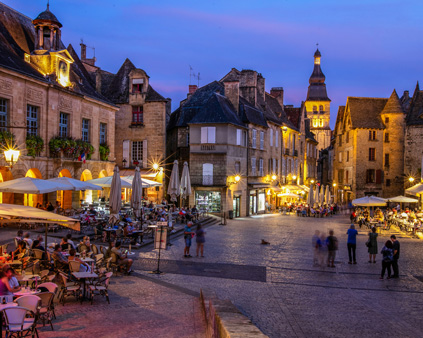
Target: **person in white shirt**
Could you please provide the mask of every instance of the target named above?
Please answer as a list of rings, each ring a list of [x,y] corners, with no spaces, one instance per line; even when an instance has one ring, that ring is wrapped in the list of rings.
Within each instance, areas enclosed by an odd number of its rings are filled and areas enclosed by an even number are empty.
[[[32,247],[33,240],[31,238],[30,240],[30,235],[29,233],[25,233],[24,237],[24,241],[27,243],[27,247],[30,248]]]

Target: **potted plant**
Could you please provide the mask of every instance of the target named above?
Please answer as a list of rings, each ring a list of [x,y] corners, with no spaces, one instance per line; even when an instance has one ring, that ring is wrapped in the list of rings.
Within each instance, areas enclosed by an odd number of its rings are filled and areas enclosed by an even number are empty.
[[[7,148],[14,145],[15,137],[13,133],[8,131],[0,131],[0,145],[1,145],[5,148]]]
[[[49,140],[49,142],[50,156],[55,157],[60,157],[60,155],[63,149],[64,139],[58,136],[56,136]]]
[[[44,147],[44,141],[40,136],[34,135],[27,135],[26,142],[27,155],[32,157],[34,158],[37,156],[39,156]]]
[[[105,143],[101,143],[99,147],[100,159],[103,161],[108,161],[108,157],[110,153],[110,149],[109,146]]]

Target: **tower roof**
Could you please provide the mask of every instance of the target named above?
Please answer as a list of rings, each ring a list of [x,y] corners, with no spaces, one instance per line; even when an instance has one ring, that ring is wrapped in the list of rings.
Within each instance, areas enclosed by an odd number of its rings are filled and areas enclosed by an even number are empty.
[[[393,114],[404,113],[398,96],[395,90],[396,89],[394,89],[385,106],[381,113],[382,114]]]
[[[43,22],[47,22],[55,24],[60,27],[62,27],[62,25],[56,17],[49,9],[49,4],[47,4],[47,9],[39,14],[36,19],[33,20],[33,24],[41,23]]]
[[[320,65],[320,60],[321,54],[319,50],[317,49],[314,55],[315,60],[314,65],[314,68],[309,80],[309,86],[307,96],[307,101],[332,101],[328,98],[327,94],[325,82],[325,76],[322,71]],[[319,62],[315,59],[319,57]]]

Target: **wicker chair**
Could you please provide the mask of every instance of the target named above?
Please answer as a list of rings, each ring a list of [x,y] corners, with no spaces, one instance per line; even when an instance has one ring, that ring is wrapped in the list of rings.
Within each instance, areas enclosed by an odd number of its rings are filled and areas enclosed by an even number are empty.
[[[31,311],[24,307],[19,306],[17,307],[13,307],[7,308],[3,310],[5,320],[6,332],[6,337],[16,336],[21,337],[31,335],[32,337],[37,336],[38,338],[38,334],[36,326],[36,317],[35,313]]]
[[[88,287],[90,292],[91,304],[93,304],[94,295],[97,294],[105,296],[108,303],[109,305],[110,303],[108,292],[108,288],[111,276],[113,275],[113,272],[109,272],[105,274],[104,278],[102,278],[95,283],[96,284],[90,285]]]
[[[42,292],[37,295],[41,300],[41,305],[39,311],[39,319],[43,321],[43,327],[47,321],[50,325],[53,332],[54,330],[52,320],[53,317],[56,318],[54,312],[54,306],[53,304],[55,293],[51,292]]]

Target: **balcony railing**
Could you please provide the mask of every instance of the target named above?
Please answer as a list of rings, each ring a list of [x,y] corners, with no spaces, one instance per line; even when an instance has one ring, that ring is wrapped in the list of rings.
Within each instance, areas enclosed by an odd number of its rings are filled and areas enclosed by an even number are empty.
[[[204,151],[214,151],[215,149],[215,145],[213,144],[202,144],[201,146],[201,150]]]

